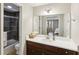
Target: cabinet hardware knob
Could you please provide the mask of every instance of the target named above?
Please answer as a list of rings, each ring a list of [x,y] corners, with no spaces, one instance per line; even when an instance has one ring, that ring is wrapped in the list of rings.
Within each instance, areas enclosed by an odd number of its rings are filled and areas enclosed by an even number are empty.
[[[69,53],[67,51],[64,53]]]

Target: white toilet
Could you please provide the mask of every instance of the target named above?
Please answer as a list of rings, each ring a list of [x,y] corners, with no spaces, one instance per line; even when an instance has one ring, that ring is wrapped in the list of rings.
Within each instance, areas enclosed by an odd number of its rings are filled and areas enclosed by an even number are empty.
[[[3,33],[4,37],[3,36],[4,41],[2,42],[4,42],[4,46],[7,46],[7,32],[5,32]]]
[[[16,52],[16,54],[20,54],[19,53],[20,44],[18,42],[15,46]]]

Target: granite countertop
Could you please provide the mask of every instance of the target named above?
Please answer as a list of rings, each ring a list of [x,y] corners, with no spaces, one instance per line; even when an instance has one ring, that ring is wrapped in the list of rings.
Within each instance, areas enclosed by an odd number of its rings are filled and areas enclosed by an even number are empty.
[[[45,35],[38,35],[34,38],[30,38],[32,39],[28,38],[28,37],[27,35],[26,40],[34,42],[43,44],[57,47],[66,49],[74,51],[77,51],[78,52],[77,46],[78,48],[77,44],[74,43],[73,40],[63,37],[55,37],[55,40],[51,39],[47,39]]]

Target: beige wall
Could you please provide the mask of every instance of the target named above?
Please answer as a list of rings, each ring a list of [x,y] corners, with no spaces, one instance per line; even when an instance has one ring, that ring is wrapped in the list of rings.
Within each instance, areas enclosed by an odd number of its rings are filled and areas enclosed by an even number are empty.
[[[68,4],[62,3],[52,3],[47,5],[35,7],[33,9],[34,19],[35,20],[40,19],[37,17],[43,15],[47,15],[60,14],[64,14],[64,36],[66,37],[70,37],[70,26],[69,28],[70,24],[70,15],[71,7],[70,9],[71,5],[71,4],[66,3]],[[52,12],[47,14],[45,11],[48,9],[52,10],[50,11]],[[39,28],[35,25],[34,27],[35,30],[37,31],[39,31],[35,29]],[[35,23],[36,25],[37,20],[36,23],[34,20],[34,25]]]
[[[79,45],[79,3],[74,3],[72,4],[71,5],[71,37],[74,41],[76,43]]]
[[[60,3],[52,3],[47,5],[41,6],[40,6],[33,8],[34,10],[34,15],[46,15],[46,14],[45,11],[45,10],[49,9],[52,10],[52,13],[47,14],[47,15],[54,14],[61,14],[70,13],[70,4]]]
[[[22,18],[21,23],[22,21],[21,25],[22,23],[21,27],[23,28],[19,29],[23,31],[19,34],[21,34],[21,42],[20,40],[21,44],[21,49],[20,54],[24,54],[23,53],[24,48],[23,50],[24,46],[24,45],[26,41],[25,42],[26,35],[27,35],[32,32],[32,21],[33,11],[32,7],[27,4],[22,4],[22,12],[21,16]]]

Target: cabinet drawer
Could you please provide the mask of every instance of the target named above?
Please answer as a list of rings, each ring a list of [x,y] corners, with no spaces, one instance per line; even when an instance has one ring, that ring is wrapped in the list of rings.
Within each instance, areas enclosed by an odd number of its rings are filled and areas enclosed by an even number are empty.
[[[41,55],[42,53],[42,48],[40,44],[33,42],[29,42],[28,40],[27,45],[27,54],[30,55]]]

